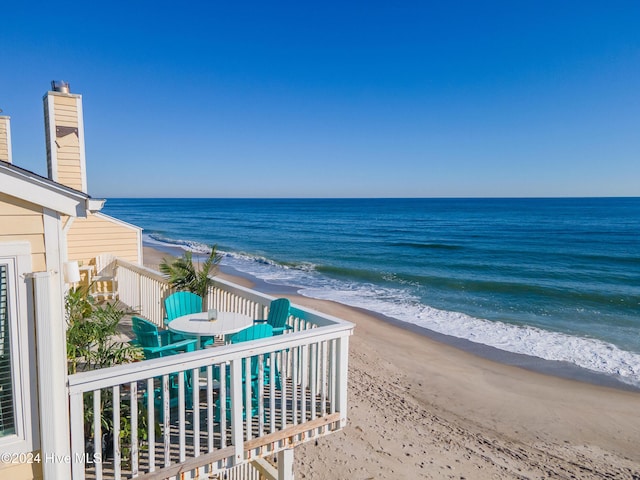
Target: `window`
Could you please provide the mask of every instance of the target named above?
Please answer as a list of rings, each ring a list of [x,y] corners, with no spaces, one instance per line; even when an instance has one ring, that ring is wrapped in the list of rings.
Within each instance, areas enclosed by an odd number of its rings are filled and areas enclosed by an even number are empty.
[[[15,434],[15,411],[13,395],[13,382],[10,338],[11,338],[8,283],[9,268],[9,264],[0,264],[0,437]]]
[[[26,242],[0,242],[0,453],[24,453],[33,451],[38,448],[37,433],[38,418],[37,411],[35,377],[35,356],[33,318],[29,315],[28,282],[25,277],[31,270],[30,244]]]

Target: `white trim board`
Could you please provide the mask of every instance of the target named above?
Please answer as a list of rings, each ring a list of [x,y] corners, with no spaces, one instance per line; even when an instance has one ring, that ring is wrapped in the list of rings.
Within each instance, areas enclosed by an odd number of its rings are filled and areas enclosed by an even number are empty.
[[[37,205],[43,206],[64,214],[79,217],[85,217],[90,201],[88,195],[68,188],[54,182],[22,169],[15,167],[4,162],[0,162],[0,192]]]
[[[25,278],[31,271],[31,245],[27,242],[0,242],[0,263],[9,264],[9,275],[8,279],[9,293],[9,303],[13,331],[11,333],[11,357],[14,380],[14,389],[16,434],[0,438],[0,451],[8,453],[26,453],[31,452],[39,448],[38,428],[39,422],[36,390],[35,345],[35,331],[30,306],[32,301],[30,297]]]

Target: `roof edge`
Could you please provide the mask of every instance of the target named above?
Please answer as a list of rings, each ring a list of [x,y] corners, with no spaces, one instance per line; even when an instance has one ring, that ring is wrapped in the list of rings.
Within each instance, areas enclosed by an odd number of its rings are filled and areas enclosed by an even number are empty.
[[[99,211],[104,204],[105,200],[92,199],[88,194],[71,188],[35,173],[7,162],[0,160],[0,192],[16,197],[34,204],[49,208],[64,214],[76,217],[86,217],[88,211]]]

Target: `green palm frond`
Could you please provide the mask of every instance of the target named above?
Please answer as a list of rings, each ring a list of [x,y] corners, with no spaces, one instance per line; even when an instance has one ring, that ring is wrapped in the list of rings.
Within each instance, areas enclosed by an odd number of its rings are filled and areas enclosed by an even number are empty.
[[[167,276],[167,280],[172,286],[178,290],[185,290],[195,293],[204,298],[206,295],[209,287],[214,283],[211,277],[217,273],[219,263],[222,257],[217,252],[217,245],[213,245],[208,257],[202,264],[194,265],[191,251],[186,253],[181,257],[172,260],[164,259],[160,265],[160,271]]]

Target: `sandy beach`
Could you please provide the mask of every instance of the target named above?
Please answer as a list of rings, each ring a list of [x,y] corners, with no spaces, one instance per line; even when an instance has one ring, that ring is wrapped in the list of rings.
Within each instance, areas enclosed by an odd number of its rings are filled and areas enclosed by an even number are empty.
[[[289,295],[292,302],[343,318],[357,324],[350,345],[348,426],[344,430],[295,449],[295,478],[316,479],[535,479],[640,479],[640,394],[546,375],[492,361],[438,342],[416,332],[390,324],[367,312],[336,303]],[[155,267],[166,254],[145,247],[145,264]],[[248,286],[252,283],[245,278],[219,273],[220,277]]]

